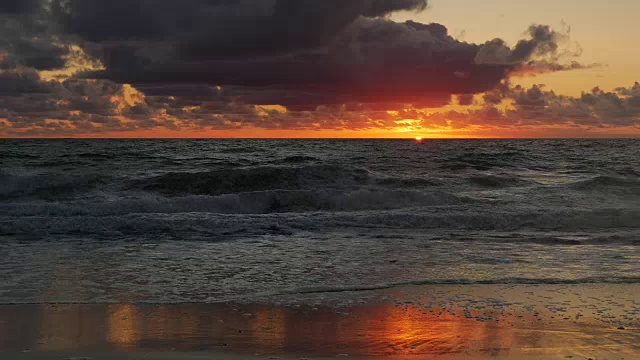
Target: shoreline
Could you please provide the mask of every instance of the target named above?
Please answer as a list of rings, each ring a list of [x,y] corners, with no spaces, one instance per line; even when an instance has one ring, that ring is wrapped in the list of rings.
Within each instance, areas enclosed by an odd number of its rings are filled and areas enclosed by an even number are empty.
[[[0,354],[9,354],[11,359],[41,360],[89,358],[93,360],[126,358],[159,360],[180,359],[320,359],[339,358],[420,359],[482,359],[488,357],[503,359],[580,359],[639,358],[640,352],[640,285],[585,284],[580,286],[527,285],[499,286],[420,286],[375,293],[367,300],[346,297],[333,304],[325,298],[295,298],[277,303],[177,304],[134,304],[0,305]]]

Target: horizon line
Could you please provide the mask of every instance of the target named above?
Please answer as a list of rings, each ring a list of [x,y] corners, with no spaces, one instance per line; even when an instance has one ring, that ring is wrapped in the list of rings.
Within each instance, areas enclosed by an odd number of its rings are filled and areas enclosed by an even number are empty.
[[[400,138],[396,137],[373,137],[369,138],[365,137],[319,137],[315,138],[307,137],[275,137],[271,138],[267,137],[0,137],[0,141],[11,140],[386,140],[409,141],[420,141],[425,142],[437,140],[453,141],[458,140],[640,140],[640,136],[634,136],[622,137],[616,136],[614,137],[462,137],[458,138],[436,137],[432,138],[426,137],[418,140],[413,137]]]

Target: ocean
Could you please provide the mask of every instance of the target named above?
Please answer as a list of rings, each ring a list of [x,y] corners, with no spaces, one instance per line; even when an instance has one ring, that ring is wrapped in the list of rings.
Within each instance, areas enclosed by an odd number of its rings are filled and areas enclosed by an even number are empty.
[[[235,301],[276,301],[281,297],[310,294],[331,298],[354,292],[432,284],[615,284],[640,283],[640,140],[391,140],[1,140],[0,149],[0,304],[60,303],[215,303]]]

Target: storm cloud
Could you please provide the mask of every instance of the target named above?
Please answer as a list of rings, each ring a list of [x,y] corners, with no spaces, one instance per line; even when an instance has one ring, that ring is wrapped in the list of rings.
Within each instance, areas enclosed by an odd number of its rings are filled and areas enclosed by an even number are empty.
[[[24,66],[40,70],[51,70],[63,67],[65,63],[65,57],[69,52],[69,47],[60,37],[49,11],[46,7],[46,3],[40,0],[1,0],[0,5],[0,69],[9,69]]]
[[[393,21],[387,16],[397,11],[424,11],[428,5],[427,0],[113,0],[1,0],[0,5],[0,125],[24,130],[30,125],[41,131],[74,132],[125,131],[160,127],[191,129],[253,127],[288,129],[348,129],[391,128],[411,114],[419,120],[427,115],[422,109],[434,109],[451,104],[453,99],[461,106],[475,105],[475,94],[485,94],[485,103],[496,105],[507,99],[516,100],[514,90],[504,85],[512,76],[579,69],[586,67],[574,60],[580,52],[567,50],[568,31],[556,31],[545,25],[530,25],[521,40],[511,47],[501,38],[477,44],[454,39],[443,24]],[[72,77],[53,80],[42,80],[40,71],[70,69]],[[640,102],[636,97],[615,93],[624,99],[627,109]],[[79,67],[74,58],[101,65]],[[275,104],[285,108],[274,110]]]
[[[42,6],[42,1],[38,0],[4,0],[0,2],[0,13],[18,14],[23,13],[30,13],[35,12],[38,8]]]
[[[429,107],[439,107],[450,103],[452,94],[470,94],[483,92],[494,87],[516,70],[531,66],[535,58],[542,58],[557,49],[549,44],[552,40],[527,42],[531,48],[526,55],[517,47],[510,51],[518,61],[477,61],[478,56],[488,44],[480,45],[461,42],[448,35],[447,27],[437,24],[422,24],[413,22],[399,23],[383,18],[358,17],[321,47],[298,47],[283,53],[273,53],[274,46],[259,55],[233,56],[187,56],[180,51],[173,55],[166,51],[169,47],[160,45],[139,47],[131,43],[109,44],[101,49],[101,57],[106,66],[106,70],[83,75],[87,77],[109,79],[122,83],[142,84],[203,83],[218,85],[258,89],[263,93],[262,98],[270,100],[256,101],[255,96],[244,101],[261,105],[274,104],[311,109],[321,105],[356,102],[422,105]],[[220,51],[213,41],[211,51]],[[551,62],[558,68],[564,65]]]
[[[110,1],[90,0],[54,0],[54,13],[69,32],[76,34],[89,41],[98,43],[106,41],[175,41],[178,49],[187,57],[200,56],[220,56],[261,55],[323,46],[358,17],[380,17],[399,10],[423,10],[427,5],[426,0],[214,0],[188,0],[184,1],[164,0],[149,1],[141,0],[114,0]],[[119,26],[112,26],[116,21]]]
[[[549,54],[557,54],[563,36],[546,26],[532,26],[529,30],[530,39],[523,39],[512,50],[498,40],[479,45],[457,41],[449,35],[446,27],[440,24],[396,23],[384,17],[390,13],[401,10],[421,11],[427,7],[427,0],[244,0],[240,1],[220,0],[159,1],[127,0],[102,1],[92,0],[53,0],[52,13],[56,22],[67,34],[82,39],[86,51],[100,59],[107,69],[83,75],[87,77],[109,79],[122,83],[138,84],[151,83],[204,83],[222,86],[267,87],[266,91],[312,93],[304,96],[309,108],[324,104],[355,102],[417,103],[428,96],[438,101],[425,101],[439,107],[448,100],[447,95],[459,93],[478,93],[493,87],[517,67],[536,58],[547,59]],[[297,106],[300,101],[290,94],[275,104]],[[491,59],[486,53],[509,53],[508,59]],[[487,50],[495,46],[500,49]]]
[[[640,129],[640,84],[636,82],[632,87],[619,88],[609,92],[596,87],[577,96],[561,95],[545,89],[544,85],[535,85],[529,88],[504,84],[484,96],[484,103],[481,108],[464,111],[454,111],[430,113],[423,112],[420,117],[421,126],[429,128],[443,123],[452,128],[459,129],[474,127],[493,127],[508,129],[539,128],[543,129],[550,126],[562,126],[594,130],[610,128],[633,128]]]

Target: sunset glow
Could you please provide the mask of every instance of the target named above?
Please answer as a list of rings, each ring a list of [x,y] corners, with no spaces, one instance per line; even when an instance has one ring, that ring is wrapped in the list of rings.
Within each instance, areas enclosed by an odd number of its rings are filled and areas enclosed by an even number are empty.
[[[0,337],[0,358],[169,360],[222,359],[401,359],[405,360],[640,359],[640,206],[640,20],[640,1],[393,0],[0,0]]]
[[[306,10],[300,5],[286,14],[260,7],[208,8],[205,1],[168,9],[140,3],[139,8],[166,21],[148,24],[149,17],[98,2],[85,6],[75,1],[63,7],[64,17],[51,13],[62,0],[54,0],[51,8],[23,5],[0,10],[6,40],[0,42],[0,137],[70,137],[287,138],[401,138],[422,136],[432,138],[568,137],[639,137],[640,129],[640,75],[634,50],[623,45],[632,42],[637,24],[629,18],[640,6],[620,0],[599,4],[567,0],[555,5],[558,9],[550,14],[544,7],[494,0],[483,3],[482,10],[497,17],[471,17],[480,5],[461,0],[447,1],[427,0],[390,1],[388,8],[371,12],[367,8],[339,9],[327,13],[311,8],[317,31],[299,24],[289,30],[300,38],[294,41],[278,36],[280,24],[302,17]],[[123,22],[123,26],[108,33],[104,30],[112,18]],[[595,34],[590,25],[595,17],[603,25]],[[243,23],[226,24],[231,14]],[[203,33],[197,34],[184,24],[191,24]],[[345,19],[344,23],[335,23],[334,18]],[[72,23],[59,24],[63,17]],[[200,12],[209,16],[192,18]],[[33,26],[35,20],[47,26]],[[228,43],[229,38],[245,39]]]

